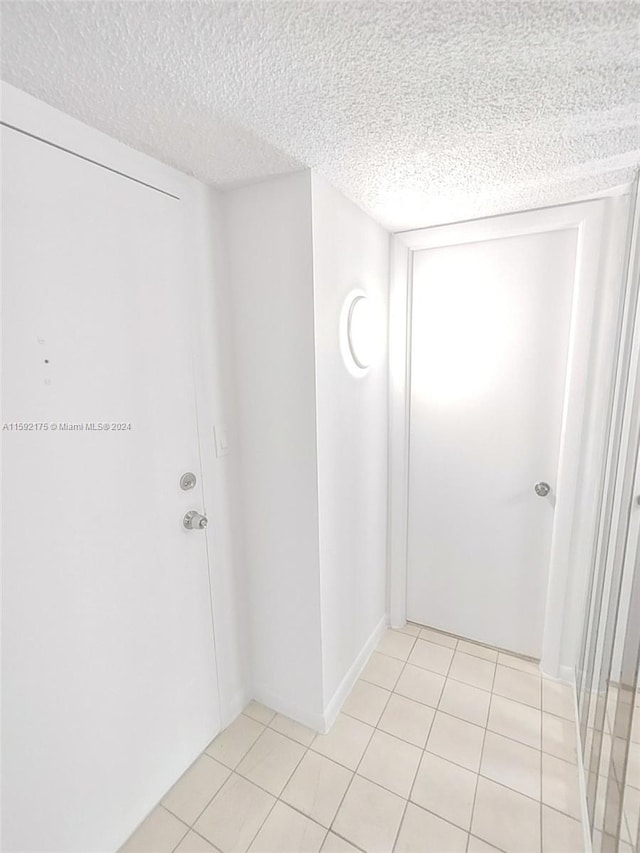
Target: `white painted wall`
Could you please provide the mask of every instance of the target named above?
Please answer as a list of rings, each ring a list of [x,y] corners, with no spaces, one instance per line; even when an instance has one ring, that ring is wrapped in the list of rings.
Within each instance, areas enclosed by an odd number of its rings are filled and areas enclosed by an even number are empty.
[[[247,594],[248,587],[242,557],[242,535],[243,525],[239,483],[239,455],[232,439],[236,431],[236,392],[230,298],[223,217],[223,196],[217,191],[194,180],[192,192],[191,255],[196,302],[194,338],[208,343],[195,361],[199,414],[200,440],[205,507],[209,519],[208,536],[219,692],[222,728],[230,723],[251,699],[250,638],[246,628]],[[217,456],[214,438],[214,427],[226,428],[230,442],[228,454]]]
[[[387,359],[386,321],[390,235],[318,176],[305,171],[225,193],[238,404],[237,447],[241,462],[243,552],[250,588],[247,622],[252,630],[253,695],[264,703],[320,730],[330,725],[385,622],[387,494]],[[379,307],[381,334],[374,361],[366,374],[355,378],[342,360],[339,333],[341,312],[346,295],[355,288],[363,289]]]
[[[3,110],[14,124],[183,197],[188,218],[185,276],[191,278],[198,418],[204,505],[211,523],[206,534],[210,558],[209,591],[212,598],[221,723],[226,726],[253,696],[305,723],[322,730],[331,722],[385,622],[386,464],[386,335],[367,375],[355,380],[342,362],[338,337],[340,311],[346,292],[358,286],[374,297],[384,315],[387,301],[388,234],[341,195],[307,171],[221,194],[128,148],[9,87],[3,87]],[[227,426],[231,452],[221,458],[215,454],[214,426]]]
[[[312,173],[314,307],[315,316],[319,520],[322,621],[323,696],[329,718],[346,696],[339,686],[348,675],[385,618],[386,596],[388,372],[387,365],[387,325],[390,237],[386,231],[321,177]],[[353,375],[345,365],[339,343],[339,320],[345,299],[355,289],[362,289],[376,305],[379,322],[379,338],[371,365],[363,375]]]
[[[242,547],[250,588],[242,625],[252,633],[253,694],[260,701],[311,726],[322,726],[322,678],[318,528],[317,459],[311,218],[311,173],[300,172],[228,192],[223,199],[226,217],[238,408],[237,433],[232,437],[241,461]]]

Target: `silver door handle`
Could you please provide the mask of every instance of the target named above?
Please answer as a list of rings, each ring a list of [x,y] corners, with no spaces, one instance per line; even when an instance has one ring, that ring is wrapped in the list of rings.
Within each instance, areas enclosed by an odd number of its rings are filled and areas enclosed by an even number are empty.
[[[200,529],[205,529],[208,524],[208,518],[194,510],[186,512],[183,518],[183,526],[187,529],[191,530]]]
[[[549,484],[545,482],[539,482],[535,484],[534,489],[537,495],[541,497],[548,495],[551,490],[551,488]]]

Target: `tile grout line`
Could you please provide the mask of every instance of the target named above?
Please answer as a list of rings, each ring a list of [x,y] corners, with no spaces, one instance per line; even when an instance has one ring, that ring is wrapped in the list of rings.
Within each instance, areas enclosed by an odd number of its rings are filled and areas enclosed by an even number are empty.
[[[429,728],[429,732],[427,736],[427,744],[435,718],[435,713],[439,712],[453,717],[469,724],[470,725],[478,725],[472,722],[471,721],[456,717],[456,715],[450,714],[440,709],[440,704],[446,685],[446,683],[450,676],[448,674],[443,676],[443,673],[437,673],[433,670],[429,670],[425,667],[419,667],[420,669],[424,669],[432,673],[444,677],[444,682],[440,692],[438,703],[436,707],[430,706],[413,699],[409,701],[416,701],[417,703],[429,708],[435,712],[431,724]],[[373,726],[365,721],[353,716],[349,714],[345,714],[351,718],[366,725],[370,726],[375,730],[370,737],[364,752],[355,770],[353,770],[345,765],[341,765],[338,761],[333,762],[341,766],[350,771],[353,775],[348,787],[347,788],[339,806],[337,807],[339,812],[340,807],[353,780],[353,776],[359,775],[357,772],[359,768],[361,763],[374,735],[376,730],[377,730],[392,737],[397,737],[397,736],[384,731],[385,730],[379,728],[378,724]],[[526,794],[500,782],[497,782],[489,777],[485,777],[480,771],[480,768],[475,775],[479,777],[481,776],[488,779],[501,787],[519,794],[536,803],[541,806],[541,799],[537,799]],[[415,646],[416,641],[421,637],[414,636],[412,645],[407,657],[406,660],[402,661],[398,658],[393,658],[389,655],[386,655],[382,652],[378,652],[386,657],[389,657],[390,659],[397,660],[403,664],[400,673],[399,673],[395,683],[398,683],[407,665],[409,665],[409,657]],[[380,788],[396,796],[402,796],[396,793],[398,792],[392,790],[379,782],[375,782],[374,780],[371,780],[364,776],[359,777],[365,779]],[[389,697],[388,697],[382,712],[378,720],[378,723],[382,717],[387,706],[391,699],[391,696],[394,694],[403,698],[411,699],[409,697],[402,696],[404,694],[395,693],[395,686],[389,693]],[[428,809],[420,806],[423,810],[432,814],[433,814],[440,819],[443,820],[456,828],[465,831],[459,825],[452,822],[440,815],[434,812],[432,812]],[[478,655],[477,660],[484,660],[494,665],[494,674],[492,680],[492,686],[496,676],[497,671],[498,661],[489,661],[485,658],[480,658]],[[525,744],[513,738],[507,736],[500,733],[494,733],[499,736],[509,740],[513,742],[523,746],[527,746],[531,748],[529,744]],[[415,784],[415,780],[418,771],[416,769],[416,773],[414,775],[414,780],[412,784],[409,796],[406,798],[402,797],[402,799],[405,799],[405,813],[406,811],[406,807],[410,799],[413,788]],[[448,669],[450,671],[457,648],[447,647],[442,648],[449,648],[453,652],[451,660]],[[542,709],[534,706],[526,705],[526,703],[517,703],[523,705],[528,708],[535,710],[542,714]],[[445,759],[456,766],[469,771],[469,768],[464,765],[461,765],[455,762],[450,759]],[[485,733],[483,739],[483,751],[484,749],[484,743],[486,736],[487,731],[489,731],[488,724],[483,727],[479,725],[478,728],[483,728]],[[325,829],[327,828],[320,824],[308,815],[303,812],[298,812],[306,817],[307,817],[315,823]],[[549,806],[555,811],[568,817],[571,817],[571,815],[559,809]],[[572,763],[551,754],[550,755],[556,758],[569,766],[573,766]],[[415,744],[398,737],[397,740],[400,740],[408,745],[418,748]],[[500,696],[500,694],[495,694],[491,691],[483,690],[493,697],[493,695]],[[423,754],[428,751],[426,744],[421,750]],[[465,682],[456,682],[461,683],[466,685],[464,686],[475,687],[475,685],[470,685]],[[372,682],[366,682],[377,686],[381,689],[387,689],[380,686],[381,685],[377,685]],[[333,821],[331,826],[327,832],[334,832],[333,827]],[[312,750],[312,745],[309,745],[309,747],[306,747],[306,751]],[[328,759],[327,756],[323,756],[328,760],[332,761],[335,759]],[[293,741],[300,745],[304,746],[297,741]],[[511,697],[502,697],[500,698],[504,698],[508,699]],[[283,737],[289,737],[281,733]],[[543,750],[537,750],[542,754]],[[252,780],[248,779],[246,780],[252,783]],[[272,796],[274,795],[270,792],[266,791]],[[470,834],[470,828],[467,832],[467,834]],[[287,805],[286,801],[280,800]],[[540,688],[542,691],[542,686],[540,683]],[[300,811],[292,806],[296,811]],[[316,753],[314,754],[323,755],[320,753]],[[428,753],[434,755],[436,753]],[[414,635],[404,635],[407,636],[412,636]],[[451,680],[456,681],[456,678]],[[293,740],[292,737],[288,739]],[[404,818],[404,811],[403,813],[403,820]],[[481,755],[481,761],[482,759],[482,753]],[[253,784],[257,784],[254,781]],[[476,788],[478,783],[476,782]],[[281,800],[281,797],[277,798]],[[482,688],[476,688],[479,689],[484,689]],[[516,700],[510,700],[513,701],[518,701]],[[563,718],[557,718],[560,719],[565,719]],[[291,775],[293,775],[294,770]],[[237,775],[242,775],[238,773]],[[299,760],[302,761],[302,758]],[[475,795],[474,800],[475,802]],[[337,817],[337,811],[336,814]]]
[[[475,813],[478,787],[481,776],[480,777],[480,772],[484,755],[484,750],[488,728],[485,727],[483,737],[476,781],[471,811],[469,827],[469,835],[467,841],[467,852],[468,850]],[[497,663],[496,663],[493,674],[492,683],[492,696],[497,672]],[[488,724],[488,714],[487,719],[487,726]]]
[[[210,799],[206,805],[189,826],[189,829],[193,831],[208,842],[214,846],[212,840],[203,835],[194,828],[195,824],[221,792],[225,786],[234,775],[253,785],[275,799],[264,819],[249,842],[249,847],[251,846],[258,834],[262,829],[268,818],[275,807],[276,803],[281,800],[279,795],[274,795],[273,792],[268,790],[253,780],[245,776],[241,773],[237,769],[246,756],[249,752],[261,738],[267,729],[269,729],[277,734],[282,734],[270,728],[269,724],[265,724],[246,714],[245,715],[243,710],[239,716],[244,716],[263,726],[263,730],[260,734],[247,750],[240,760],[239,760],[234,768],[230,768],[222,762],[210,755],[208,757],[217,762],[230,771],[229,774],[220,787]],[[308,748],[291,738],[287,739],[303,748],[303,753],[288,777],[282,789],[281,794],[284,789],[295,772],[308,750]],[[272,720],[275,718],[276,714],[274,713]],[[288,737],[285,735],[280,735],[283,737]],[[282,801],[285,805],[289,805],[283,801]],[[203,752],[202,754],[207,754],[209,753]]]
[[[189,832],[192,832],[200,838],[202,838],[207,844],[211,845],[216,853],[220,852],[221,853],[220,848],[216,847],[213,843],[192,826],[189,830]],[[173,853],[178,849],[175,847]]]
[[[416,779],[423,759],[437,713],[437,706],[436,706],[427,734],[421,756],[416,769],[412,783],[410,787],[408,796],[405,800],[405,804],[392,847],[392,852],[396,848],[398,841],[404,822],[409,803],[412,802],[411,798],[415,784]],[[458,643],[457,639],[452,650],[451,657],[445,678],[438,699],[439,704],[446,685],[447,678],[454,658]],[[408,662],[408,658],[398,679],[398,682]]]
[[[341,809],[348,792],[350,789],[357,774],[357,771],[360,766],[373,737],[376,730],[378,730],[376,725],[370,738],[354,771],[353,770],[353,775],[342,798],[334,816],[331,826],[330,831],[333,831],[333,826],[338,815]],[[395,682],[394,687],[389,696],[385,705],[385,710],[391,698],[391,696],[395,691],[395,687],[400,679],[407,665],[408,659],[415,646],[415,643],[418,637],[414,636],[413,641],[409,650],[406,658]],[[405,808],[398,827],[398,832],[399,832],[406,809],[406,800],[405,804]],[[397,838],[397,832],[394,840],[394,844],[392,848],[395,847],[395,843]],[[359,778],[365,778],[364,776]],[[405,635],[406,636],[412,636],[410,635]]]
[[[409,637],[412,641],[406,657],[404,659],[394,657],[376,649],[375,652],[391,660],[397,660],[402,666],[390,690],[382,685],[369,681],[361,675],[360,680],[387,691],[388,695],[381,711],[377,718],[377,722],[373,725],[344,711],[341,712],[350,718],[371,727],[372,731],[354,771],[349,767],[344,768],[351,772],[351,778],[337,808],[332,821],[328,828],[309,815],[282,799],[282,795],[304,758],[310,751],[334,763],[338,766],[345,767],[337,761],[313,750],[312,747],[319,734],[315,734],[310,744],[302,743],[294,737],[273,728],[272,723],[278,716],[277,712],[273,712],[268,722],[253,716],[243,710],[241,714],[262,726],[262,730],[256,739],[250,746],[236,765],[236,767],[230,768],[221,761],[203,750],[199,757],[205,755],[219,764],[229,772],[221,786],[191,822],[188,823],[174,813],[160,801],[159,806],[179,821],[186,829],[174,849],[176,851],[190,830],[209,843],[213,843],[198,831],[194,829],[194,825],[200,818],[230,779],[235,775],[262,790],[274,799],[270,809],[259,827],[251,838],[249,846],[253,843],[271,814],[277,802],[280,802],[317,826],[325,833],[321,843],[325,844],[329,833],[333,833],[343,839],[341,834],[335,831],[334,826],[335,821],[356,775],[381,789],[404,800],[404,807],[394,841],[395,848],[405,817],[409,802],[413,802],[411,799],[422,760],[428,751],[427,747],[437,713],[446,714],[470,725],[478,725],[469,720],[443,710],[441,706],[447,683],[450,680],[468,687],[483,690],[491,697],[502,695],[494,693],[495,683],[498,665],[502,665],[512,670],[528,676],[536,677],[531,673],[516,667],[511,667],[498,659],[489,661],[486,656],[476,655],[459,649],[459,638],[451,638],[456,641],[454,646],[439,644],[422,637],[420,632],[416,634],[409,634],[398,630],[397,632]],[[395,737],[401,742],[420,750],[421,754],[413,778],[408,795],[404,797],[382,784],[359,774],[358,772],[377,730],[390,737]],[[289,774],[279,794],[275,796],[273,793],[239,772],[237,768],[242,762],[246,756],[263,735],[268,729],[302,748],[302,754]],[[414,663],[410,665],[444,678],[435,707],[408,696],[396,692],[396,688],[401,679],[403,674],[410,662],[409,658],[415,649],[418,640],[422,641],[441,648],[447,649],[452,652],[446,674],[432,670],[427,667]],[[420,748],[416,744],[380,728],[379,724],[391,700],[394,695],[430,709],[433,714],[428,730],[424,746]],[[492,663],[494,668],[491,689],[488,691],[475,685],[451,677],[450,672],[457,652],[487,662]],[[543,738],[541,730],[540,747],[539,751],[541,757],[540,798],[538,802],[533,797],[526,797],[537,802],[540,807],[540,818],[541,844],[542,842],[542,756],[547,754],[569,766],[574,766],[574,762],[547,752],[542,747]],[[542,723],[542,714],[546,713],[555,719],[565,722],[572,722],[560,715],[544,711],[542,699],[544,678],[541,674],[537,676],[540,680],[541,702],[539,709],[509,696],[500,697],[510,701],[514,701],[524,707],[537,710],[540,714]],[[470,825],[467,831],[467,849],[470,843],[471,835],[471,827],[475,810],[477,790],[481,774],[479,766],[476,776],[477,776],[471,815]],[[489,705],[489,709],[484,727],[478,726],[484,729],[480,761],[481,767],[483,757],[490,716],[491,698]],[[459,830],[464,831],[460,826],[427,808],[420,806],[422,810],[433,815]],[[523,746],[531,745],[497,732],[498,735]],[[572,815],[553,806],[548,806],[555,812],[571,819]],[[490,780],[502,787],[515,792],[523,796],[528,796],[507,785]],[[469,768],[446,759],[456,766],[469,770]],[[179,778],[172,788],[180,782]],[[348,838],[343,840],[353,843]]]
[[[555,720],[567,723],[573,723],[574,721],[542,709],[536,706],[514,699],[513,697],[493,692],[469,683],[461,681],[448,675],[446,678],[458,684],[480,690],[492,697],[494,696],[498,698],[507,700],[530,710],[536,711],[542,714],[546,714]],[[564,762],[574,766],[575,762],[557,755],[544,749],[542,746],[538,747],[532,747],[530,743],[518,739],[502,732],[496,731],[488,729],[493,733],[505,738],[513,742],[526,746],[537,749],[542,752]],[[433,710],[440,710],[440,709],[412,697],[401,693],[396,693],[395,686],[391,692],[400,697],[424,706]],[[441,713],[445,713],[455,718],[474,725],[479,725],[467,719],[459,716],[449,711],[441,710]],[[420,667],[426,671],[436,675],[442,676],[442,673],[438,673],[433,670],[429,670],[424,667]],[[386,689],[382,687],[374,682],[367,681],[368,684]],[[397,735],[394,735],[408,744],[412,742],[406,741]],[[360,719],[343,711],[346,714],[354,719]],[[398,677],[399,680],[404,669],[404,666]],[[482,728],[488,728],[488,724],[485,726],[478,726]],[[395,658],[390,658],[393,660],[399,660]]]
[[[206,810],[213,800],[222,789],[227,782],[231,777],[235,771],[233,769],[229,768],[221,762],[218,761],[210,756],[208,756],[210,759],[215,761],[227,770],[230,770],[227,776],[224,780],[219,789],[212,795],[203,808],[197,815],[190,824],[188,824],[190,830],[196,831],[194,828],[195,824]],[[186,823],[183,818],[182,818],[161,802],[162,806],[173,815],[184,823]],[[172,788],[176,786],[183,777],[180,778],[175,784]],[[208,753],[202,752],[199,758]],[[170,789],[165,796],[166,797],[172,789]],[[185,775],[187,774],[182,774]],[[199,834],[201,833],[196,833]],[[200,836],[203,837],[205,836]]]
[[[288,806],[288,804],[281,800],[280,796],[283,792],[305,756],[309,750],[309,747],[303,747],[303,752],[295,766],[287,778],[279,794],[275,795],[271,792],[266,792],[275,798],[275,800],[264,819],[262,823],[256,832],[253,836],[247,848],[247,851],[250,850],[251,846],[254,842],[261,831],[272,812],[275,808],[278,802],[283,802],[283,804]],[[322,843],[323,845],[329,831],[327,830],[323,839]],[[258,784],[249,779],[245,780],[253,784]],[[262,735],[264,731],[256,741],[256,744]],[[280,734],[276,731],[272,729],[270,730],[273,731],[277,734]],[[238,773],[241,778],[247,778],[242,776]],[[269,726],[265,727],[265,731]],[[281,735],[282,737],[286,737],[285,735]],[[293,740],[290,737],[289,740]],[[292,741],[296,743],[298,741]],[[247,751],[246,755],[250,751]],[[314,823],[318,823],[315,820]]]
[[[439,646],[435,642],[431,644],[471,658],[476,661],[480,660],[494,665],[494,667],[500,666],[509,670],[510,673],[518,673],[527,677],[535,679],[541,682],[548,680],[540,673],[533,673],[506,665],[498,660],[490,660],[486,657],[482,657],[470,654],[448,646]],[[475,684],[471,684],[453,675],[449,675],[448,678],[459,683],[474,687],[485,692],[492,693],[493,691]],[[399,659],[380,651],[376,650],[374,652],[390,659],[405,663],[410,662]],[[442,675],[442,673],[420,664],[411,663],[412,666],[416,666],[422,669]],[[531,705],[525,701],[504,695],[505,698],[509,698],[522,704],[540,709],[539,706]],[[549,711],[553,715],[573,722],[572,718],[568,717]],[[360,675],[360,679],[368,683],[377,684]],[[503,695],[497,692],[496,695]]]
[[[410,788],[408,797],[406,799],[394,838],[391,850],[395,850],[402,827],[404,823],[406,813],[415,781],[415,777],[419,769],[424,753],[424,746],[421,751],[421,755],[414,775],[414,779]],[[395,693],[395,688],[399,682],[408,664],[409,657],[415,647],[415,643],[420,636],[419,633],[415,640],[400,672],[397,679],[392,692]],[[435,717],[435,711],[429,726],[429,728],[425,742],[425,747],[428,740]]]
[[[514,658],[528,662],[539,664],[539,660],[534,657],[519,654],[504,648],[494,646],[459,635],[454,634],[434,627],[413,622],[407,621],[407,624],[412,625],[421,630],[424,630],[447,637],[453,640],[460,641],[491,650],[505,655]],[[391,629],[402,633],[402,629]]]
[[[191,828],[190,826],[186,825],[184,821],[183,821],[167,809],[163,806],[161,802],[160,801],[159,806],[159,807],[164,809],[179,820],[186,826],[186,830],[180,838],[174,848],[172,848],[172,851],[175,851],[186,837],[188,834]],[[125,844],[127,843],[126,841]]]

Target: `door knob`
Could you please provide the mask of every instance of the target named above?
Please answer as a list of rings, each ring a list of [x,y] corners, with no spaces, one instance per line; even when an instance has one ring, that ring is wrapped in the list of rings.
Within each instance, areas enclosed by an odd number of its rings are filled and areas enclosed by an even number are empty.
[[[548,495],[551,490],[551,488],[549,484],[545,482],[539,482],[535,484],[534,489],[537,495],[541,497]]]
[[[194,510],[191,510],[186,513],[183,518],[183,524],[185,528],[190,530],[199,529],[203,529],[207,527],[208,523],[207,517]]]

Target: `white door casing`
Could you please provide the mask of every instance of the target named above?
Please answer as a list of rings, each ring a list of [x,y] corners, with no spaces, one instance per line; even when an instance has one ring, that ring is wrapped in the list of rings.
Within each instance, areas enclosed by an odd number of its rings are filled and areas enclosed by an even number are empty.
[[[595,200],[569,205],[408,232],[395,236],[390,299],[390,523],[389,527],[390,617],[392,625],[402,625],[406,618],[411,372],[411,322],[415,254],[426,249],[557,231],[574,231],[577,247],[565,390],[563,404],[558,471],[555,486],[555,506],[551,540],[542,650],[543,671],[555,676],[560,674],[560,645],[566,590],[573,504],[576,488],[585,396],[585,386],[594,304],[603,244],[603,200]]]
[[[117,847],[220,728],[205,532],[184,530],[181,517],[188,509],[204,510],[191,347],[193,301],[187,266],[187,217],[180,199],[17,131],[2,128],[3,201],[4,423],[46,424],[48,428],[4,431],[3,481],[3,833],[7,850],[111,850]],[[178,488],[179,476],[188,469],[198,474],[199,487],[187,493]],[[110,430],[61,430],[60,424],[109,424]]]

